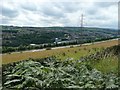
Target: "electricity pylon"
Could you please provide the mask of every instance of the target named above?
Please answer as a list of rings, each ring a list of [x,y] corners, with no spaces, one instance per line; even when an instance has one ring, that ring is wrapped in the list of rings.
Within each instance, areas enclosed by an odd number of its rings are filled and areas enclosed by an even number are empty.
[[[81,28],[83,28],[83,16],[84,18],[83,14],[81,14],[81,18],[80,23],[81,21]]]
[[[83,33],[83,25],[84,17],[82,13],[81,15],[80,21],[81,25],[81,28],[80,26],[81,30],[81,35],[83,35],[82,31]]]

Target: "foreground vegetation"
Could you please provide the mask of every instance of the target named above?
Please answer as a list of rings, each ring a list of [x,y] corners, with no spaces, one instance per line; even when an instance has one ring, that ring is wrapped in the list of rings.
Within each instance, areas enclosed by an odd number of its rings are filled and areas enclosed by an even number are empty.
[[[48,88],[100,88],[103,90],[112,88],[117,89],[119,84],[118,79],[118,60],[117,58],[119,54],[120,56],[119,50],[120,52],[120,46],[114,46],[104,49],[102,50],[104,51],[99,51],[93,54],[86,56],[79,58],[81,59],[75,60],[68,59],[64,60],[58,59],[55,57],[54,56],[52,57],[41,59],[31,59],[17,62],[5,65],[3,65],[3,88],[19,90],[36,90]],[[106,64],[105,68],[99,66]],[[114,66],[111,64],[114,63]],[[110,68],[111,69],[106,69],[106,68]],[[108,62],[105,61],[107,60]]]

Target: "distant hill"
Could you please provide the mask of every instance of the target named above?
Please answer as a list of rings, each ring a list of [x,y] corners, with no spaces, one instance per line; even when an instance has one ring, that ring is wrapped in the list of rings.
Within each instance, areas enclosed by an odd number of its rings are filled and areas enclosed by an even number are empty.
[[[2,26],[2,39],[3,37],[2,45],[8,47],[17,47],[21,45],[39,44],[48,43],[54,43],[55,39],[56,38],[60,39],[62,41],[70,41],[75,40],[80,43],[88,42],[92,42],[98,40],[114,38],[120,37],[118,34],[118,31],[114,29],[98,28],[90,27],[92,28],[88,27],[81,28],[79,27],[26,27],[10,26]]]

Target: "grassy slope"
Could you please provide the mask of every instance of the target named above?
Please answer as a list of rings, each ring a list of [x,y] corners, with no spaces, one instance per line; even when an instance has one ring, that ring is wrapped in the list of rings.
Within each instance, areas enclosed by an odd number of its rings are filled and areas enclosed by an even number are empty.
[[[34,52],[24,52],[20,53],[6,54],[2,55],[2,63],[5,64],[18,61],[23,60],[30,58],[35,58],[33,59],[39,58],[43,58],[51,56],[55,56],[59,58],[60,59],[65,59],[69,57],[73,58],[74,59],[78,59],[82,56],[89,55],[90,53],[88,51],[90,50],[91,53],[94,53],[97,52],[91,49],[96,48],[100,48],[98,49],[97,50],[97,51],[104,47],[104,48],[116,45],[117,43],[118,45],[118,41],[117,40],[113,40],[113,41],[104,42],[91,45],[87,46],[83,46],[71,48],[65,48],[59,49],[49,50]],[[65,56],[62,54],[65,53]],[[75,53],[76,52],[78,53]]]
[[[118,57],[120,54],[119,50],[120,52],[120,46],[112,46],[114,47],[110,47],[103,50],[94,54],[89,55],[88,57],[87,55],[85,59],[89,58],[87,59],[90,59],[84,62],[89,64],[94,68],[95,68],[100,71],[106,74],[109,73],[114,73],[118,75]]]
[[[4,82],[3,86],[7,87],[8,88],[31,88],[52,87],[57,87],[64,88],[62,87],[73,88],[101,88],[101,90],[107,88],[118,88],[118,58],[120,46],[114,46],[104,49],[103,49],[99,52],[94,53],[77,60],[69,60],[69,59],[61,61],[57,59],[52,57],[41,59],[36,59],[32,61],[31,59],[26,61],[16,62],[18,63],[9,64],[5,66],[3,64],[4,68],[3,70],[4,72]],[[85,50],[83,51],[87,51],[89,50]],[[18,77],[17,79],[14,77]],[[6,78],[7,76],[7,80]],[[22,76],[22,80],[21,78]]]
[[[118,57],[116,56],[111,56],[113,57],[109,57],[104,59],[100,59],[99,62],[92,60],[94,61],[90,61],[86,62],[88,63],[94,68],[95,68],[103,73],[105,73],[105,74],[113,72],[113,73],[118,74]]]
[[[118,58],[114,56],[115,57],[110,57],[102,60],[101,59],[99,63],[95,64],[95,68],[99,70],[104,73],[106,73],[113,72],[117,74],[118,72]]]

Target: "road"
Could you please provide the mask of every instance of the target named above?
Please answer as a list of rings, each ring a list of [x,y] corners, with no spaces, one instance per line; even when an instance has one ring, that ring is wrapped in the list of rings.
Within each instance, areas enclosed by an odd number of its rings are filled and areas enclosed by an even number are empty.
[[[76,47],[81,45],[82,46],[95,44],[99,43],[106,42],[114,40],[118,40],[118,38],[114,39],[113,39],[102,41],[90,43],[81,44],[75,45],[70,45],[66,46],[56,47],[51,48],[51,49],[55,49],[66,48],[70,48],[70,46]],[[22,53],[27,52],[32,52],[45,51],[47,49],[43,48],[45,49],[41,49],[29,50],[18,52],[13,52],[10,54],[19,53],[24,52]],[[7,54],[6,52],[5,54]],[[2,54],[1,53],[1,55],[2,55]]]

